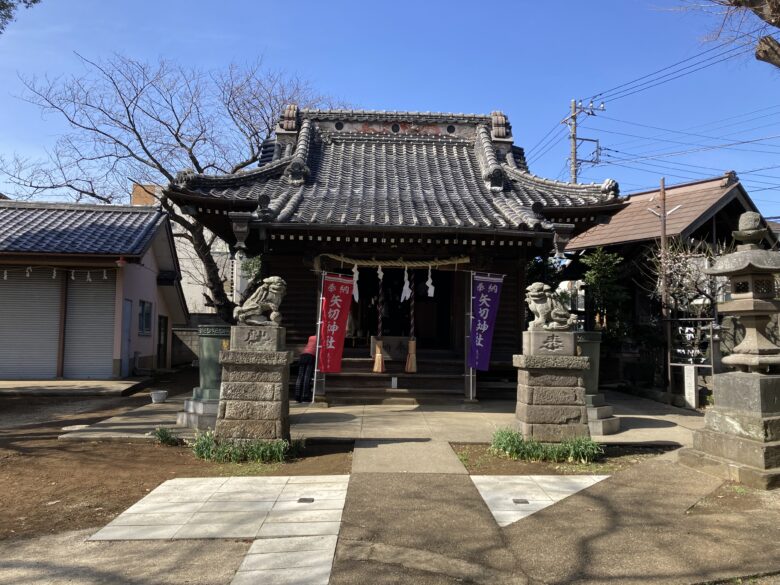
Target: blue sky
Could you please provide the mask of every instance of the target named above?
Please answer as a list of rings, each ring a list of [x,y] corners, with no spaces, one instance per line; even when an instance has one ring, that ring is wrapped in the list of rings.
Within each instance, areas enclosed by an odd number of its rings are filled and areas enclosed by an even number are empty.
[[[267,65],[307,77],[317,89],[363,108],[487,113],[498,108],[508,114],[517,144],[531,149],[567,114],[571,98],[585,98],[717,46],[705,39],[720,23],[704,13],[680,11],[681,2],[666,0],[624,0],[537,2],[394,1],[390,2],[324,1],[259,1],[209,2],[193,0],[110,2],[95,0],[43,0],[39,6],[23,11],[0,38],[0,154],[38,157],[63,129],[53,120],[44,120],[36,108],[18,99],[22,89],[16,73],[55,76],[81,72],[74,51],[94,59],[114,52],[152,60],[163,57],[207,69],[262,58]],[[581,137],[598,138],[606,156],[620,163],[583,167],[581,177],[586,181],[615,177],[625,192],[655,186],[662,174],[672,183],[718,175],[730,169],[748,173],[740,176],[765,215],[780,216],[780,70],[755,61],[749,53],[622,99],[607,100],[605,113],[581,119]],[[567,140],[562,139],[545,152],[543,147],[530,151],[531,170],[539,175],[566,179]],[[753,140],[725,149],[711,146]],[[552,143],[564,129],[551,133]]]

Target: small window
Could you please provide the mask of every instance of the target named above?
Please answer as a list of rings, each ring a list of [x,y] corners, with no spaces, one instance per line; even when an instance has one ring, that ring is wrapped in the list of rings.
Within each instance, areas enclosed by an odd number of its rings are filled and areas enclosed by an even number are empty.
[[[139,300],[139,311],[138,334],[146,336],[151,335],[152,331],[152,303],[144,300]]]
[[[336,122],[335,126],[336,130],[341,130],[344,128],[344,124],[343,123],[339,121],[340,122]]]
[[[448,125],[446,131],[451,134],[455,132],[456,129],[454,125]]]
[[[393,133],[398,133],[400,130],[400,125],[396,123],[391,126],[391,129]]]

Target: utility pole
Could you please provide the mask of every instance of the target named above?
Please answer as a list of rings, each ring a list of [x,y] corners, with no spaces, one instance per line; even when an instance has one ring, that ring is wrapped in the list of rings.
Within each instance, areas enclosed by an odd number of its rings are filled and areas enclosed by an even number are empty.
[[[572,183],[577,183],[578,168],[577,153],[577,115],[578,115],[576,102],[573,98],[571,101],[570,126],[570,179]]]
[[[668,249],[667,226],[667,213],[665,183],[665,177],[661,177],[660,182],[660,191],[659,195],[660,201],[661,253],[661,280],[660,284],[661,290],[662,315],[666,344],[666,396],[667,402],[671,404],[672,388],[671,368],[672,348],[672,328],[671,324],[668,297]]]
[[[583,138],[578,136],[577,125],[578,116],[582,114],[591,116],[595,116],[597,111],[605,111],[605,107],[603,101],[598,107],[594,107],[592,100],[587,106],[583,106],[582,101],[571,100],[571,105],[570,114],[561,122],[569,126],[570,142],[570,181],[575,184],[578,179],[578,168],[581,163],[596,164],[600,162],[600,147],[598,139]],[[595,144],[595,150],[592,158],[586,159],[578,159],[578,144],[581,142],[591,142]]]
[[[666,399],[669,404],[672,396],[671,377],[672,338],[671,317],[669,308],[668,265],[667,216],[680,207],[678,206],[667,212],[665,184],[665,178],[661,177],[660,182],[658,210],[651,208],[646,209],[660,219],[660,261],[659,290],[661,301],[661,310],[665,341],[665,369]]]

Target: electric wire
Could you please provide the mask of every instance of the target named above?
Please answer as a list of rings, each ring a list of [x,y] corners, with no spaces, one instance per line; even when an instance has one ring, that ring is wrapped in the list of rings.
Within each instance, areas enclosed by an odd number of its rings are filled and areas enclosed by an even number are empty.
[[[763,25],[753,30],[746,33],[744,33],[733,40],[725,42],[700,52],[692,56],[637,78],[591,96],[585,101],[594,101],[598,100],[607,101],[609,95],[617,94],[634,89],[633,87],[636,83],[652,77],[681,65],[697,59],[703,56],[733,44],[734,41],[751,35],[765,28]],[[711,60],[714,57],[709,57],[703,61]],[[740,48],[745,45],[739,45]],[[733,46],[730,50],[734,50]]]

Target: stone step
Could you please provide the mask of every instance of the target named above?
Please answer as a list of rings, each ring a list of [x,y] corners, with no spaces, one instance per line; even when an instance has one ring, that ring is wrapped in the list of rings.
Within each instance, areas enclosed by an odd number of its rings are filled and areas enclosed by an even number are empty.
[[[337,395],[339,396],[326,395],[325,399],[329,406],[368,405],[410,405],[433,404],[459,404],[463,402],[462,398],[458,399],[450,395],[432,396],[434,395],[424,397],[417,395],[397,396],[356,395]]]
[[[599,393],[597,394],[586,394],[585,397],[586,405],[589,407],[597,407],[606,405],[605,398],[603,393]]]
[[[211,415],[216,416],[218,412],[218,400],[200,400],[186,399],[184,402],[184,412],[193,414],[204,415]]]
[[[693,441],[694,449],[710,455],[759,469],[768,469],[780,467],[780,441],[762,442],[704,429],[694,432]]]
[[[590,405],[587,409],[588,413],[588,420],[592,421],[605,419],[613,416],[613,407],[610,405],[605,405],[601,406],[590,407]]]
[[[611,417],[595,420],[589,420],[588,425],[591,435],[610,435],[619,432],[620,428],[620,419],[613,416]]]
[[[206,415],[183,411],[179,411],[177,414],[177,427],[186,427],[199,430],[214,429],[216,425],[217,414],[210,415]]]

